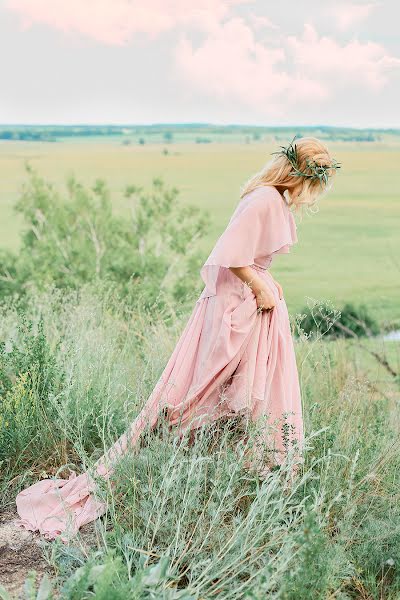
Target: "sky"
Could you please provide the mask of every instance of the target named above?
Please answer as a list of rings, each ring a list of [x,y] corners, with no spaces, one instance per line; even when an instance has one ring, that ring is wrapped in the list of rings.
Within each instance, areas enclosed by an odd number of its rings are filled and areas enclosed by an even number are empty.
[[[396,0],[345,2],[324,2],[311,0],[0,0],[0,123],[62,124],[91,123],[134,124],[191,122],[224,124],[279,125],[327,125],[360,127],[400,127],[400,36],[398,29],[400,6]]]

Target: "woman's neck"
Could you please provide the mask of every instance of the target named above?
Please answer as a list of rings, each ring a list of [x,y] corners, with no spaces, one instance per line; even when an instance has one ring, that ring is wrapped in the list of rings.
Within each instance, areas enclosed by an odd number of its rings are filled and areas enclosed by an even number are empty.
[[[287,188],[284,188],[284,186],[276,186],[275,184],[274,188],[275,187],[281,196],[283,200],[286,205],[289,205],[289,203],[287,199],[284,194]]]

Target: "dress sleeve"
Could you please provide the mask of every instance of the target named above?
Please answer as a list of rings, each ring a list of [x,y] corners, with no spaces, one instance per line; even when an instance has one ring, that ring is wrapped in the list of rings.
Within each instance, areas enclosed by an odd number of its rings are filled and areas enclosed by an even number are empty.
[[[200,271],[201,276],[206,286],[202,296],[211,296],[216,294],[216,284],[220,269],[226,268],[253,265],[258,259],[263,260],[272,254],[288,252],[291,245],[297,241],[295,221],[292,214],[279,193],[273,186],[262,186],[245,195],[238,204],[225,230],[219,238]]]

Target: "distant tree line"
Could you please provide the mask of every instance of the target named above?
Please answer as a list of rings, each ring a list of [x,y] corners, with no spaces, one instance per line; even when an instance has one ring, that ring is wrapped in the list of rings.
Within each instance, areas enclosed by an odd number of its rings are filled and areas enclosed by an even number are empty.
[[[240,125],[221,125],[191,123],[185,124],[120,125],[16,125],[0,126],[0,140],[55,141],[66,138],[83,137],[98,137],[119,136],[123,139],[135,137],[142,144],[146,137],[159,138],[165,142],[170,143],[183,136],[187,139],[191,138],[197,143],[208,143],[213,140],[213,136],[227,136],[232,135],[241,136],[256,141],[262,140],[265,135],[277,140],[286,140],[296,134],[300,136],[311,135],[324,139],[343,141],[354,141],[371,142],[381,140],[384,134],[400,136],[400,129],[361,129],[326,126],[283,127]]]

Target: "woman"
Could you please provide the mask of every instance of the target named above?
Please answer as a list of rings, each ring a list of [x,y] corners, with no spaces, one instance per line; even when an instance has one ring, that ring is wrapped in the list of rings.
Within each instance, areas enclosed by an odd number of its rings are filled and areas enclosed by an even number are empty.
[[[118,458],[137,443],[139,436],[147,426],[154,427],[163,412],[171,426],[176,426],[180,434],[220,418],[241,415],[254,422],[259,419],[266,424],[261,429],[261,456],[269,456],[263,471],[282,463],[290,448],[294,446],[300,457],[303,440],[303,420],[298,376],[288,314],[281,287],[267,270],[276,254],[286,253],[297,240],[296,227],[291,209],[313,204],[319,195],[328,189],[329,178],[339,166],[330,156],[327,147],[314,137],[304,137],[277,152],[274,158],[244,186],[240,200],[227,226],[200,271],[205,286],[160,378],[142,410],[129,428],[96,464],[93,471],[77,475],[73,472],[69,479],[49,479],[40,481],[19,493],[16,500],[20,520],[15,524],[30,530],[37,530],[50,540],[58,536],[65,540],[82,526],[105,512],[105,506],[95,496],[97,476],[108,479]]]

